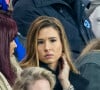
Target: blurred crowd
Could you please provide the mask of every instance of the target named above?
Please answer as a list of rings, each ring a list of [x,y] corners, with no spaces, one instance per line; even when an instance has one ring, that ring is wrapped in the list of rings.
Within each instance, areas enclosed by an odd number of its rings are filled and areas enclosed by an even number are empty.
[[[100,90],[100,74],[99,76],[100,68],[100,60],[99,62],[100,56],[100,0],[0,0],[0,90],[56,90]]]

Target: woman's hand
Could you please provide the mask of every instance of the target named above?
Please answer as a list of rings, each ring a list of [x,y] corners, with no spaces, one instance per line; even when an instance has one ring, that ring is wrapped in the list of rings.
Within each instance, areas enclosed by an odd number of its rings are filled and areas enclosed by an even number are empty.
[[[67,88],[66,89],[70,87],[69,74],[70,68],[66,59],[65,55],[63,53],[62,58],[62,59],[59,64],[59,68],[60,72],[59,70],[59,76],[58,77],[63,88]]]

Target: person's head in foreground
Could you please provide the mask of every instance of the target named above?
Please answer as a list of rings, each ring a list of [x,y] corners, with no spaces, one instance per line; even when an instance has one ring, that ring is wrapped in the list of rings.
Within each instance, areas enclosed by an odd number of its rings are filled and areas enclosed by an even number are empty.
[[[55,83],[55,76],[49,71],[43,68],[35,67],[29,67],[31,68],[26,68],[16,80],[14,85],[13,90],[53,90]]]

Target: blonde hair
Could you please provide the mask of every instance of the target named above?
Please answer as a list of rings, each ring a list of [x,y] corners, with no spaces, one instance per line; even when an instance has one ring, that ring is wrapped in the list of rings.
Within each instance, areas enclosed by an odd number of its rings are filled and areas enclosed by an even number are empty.
[[[95,39],[91,40],[88,44],[83,50],[79,57],[83,56],[88,53],[95,50],[100,50],[100,39]]]
[[[53,90],[53,89],[55,85],[55,78],[54,74],[53,74],[49,71],[43,68],[37,67],[32,67],[28,68],[24,69],[24,70],[16,80],[14,86],[13,85],[13,90],[28,90],[28,86],[32,83],[34,84],[37,80],[45,79],[49,81],[51,89],[52,90]]]
[[[45,16],[41,16],[37,18],[31,25],[29,31],[27,35],[27,55],[25,59],[26,60],[24,60],[19,64],[23,67],[22,68],[26,67],[35,66],[39,66],[39,59],[37,51],[38,51],[37,48],[38,44],[37,46],[37,40],[38,34],[41,29],[45,27],[52,27],[56,30],[57,30],[62,44],[63,52],[61,53],[64,53],[66,57],[66,59],[69,65],[70,69],[71,70],[76,73],[77,71],[71,60],[71,55],[69,47],[69,44],[67,38],[65,34],[64,28],[60,21],[57,19],[53,17]]]

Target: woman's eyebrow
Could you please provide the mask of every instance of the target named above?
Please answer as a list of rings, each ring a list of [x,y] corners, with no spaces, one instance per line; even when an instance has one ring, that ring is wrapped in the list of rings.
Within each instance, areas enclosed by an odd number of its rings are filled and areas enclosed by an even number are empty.
[[[56,39],[58,37],[50,37],[47,39]],[[40,40],[44,40],[41,38],[37,39]]]
[[[51,37],[48,39],[56,39],[56,37]]]

